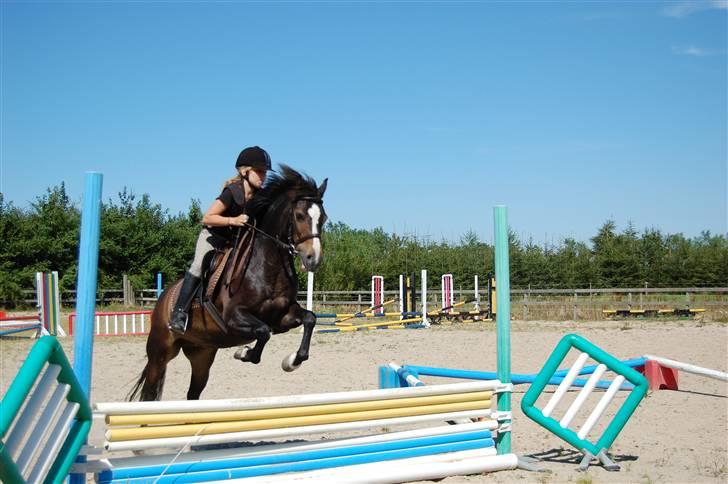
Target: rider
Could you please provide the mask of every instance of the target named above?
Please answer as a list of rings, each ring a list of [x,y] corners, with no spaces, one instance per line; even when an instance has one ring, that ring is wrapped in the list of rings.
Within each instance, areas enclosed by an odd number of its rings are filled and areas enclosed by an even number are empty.
[[[187,327],[188,313],[202,274],[202,264],[208,254],[216,248],[220,248],[232,242],[235,232],[234,228],[243,226],[248,220],[248,216],[244,213],[246,203],[263,184],[267,173],[271,168],[270,156],[265,150],[257,146],[246,148],[240,152],[235,165],[238,175],[225,182],[221,193],[203,216],[202,222],[204,227],[198,237],[193,261],[184,278],[168,328],[178,333],[184,333]]]

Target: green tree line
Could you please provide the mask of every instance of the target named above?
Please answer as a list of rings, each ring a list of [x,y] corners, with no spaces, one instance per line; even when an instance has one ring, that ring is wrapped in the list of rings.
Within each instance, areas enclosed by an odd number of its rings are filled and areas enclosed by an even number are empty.
[[[728,281],[728,239],[723,235],[714,235],[707,231],[693,238],[652,229],[640,233],[631,225],[619,232],[614,221],[606,221],[588,242],[567,238],[557,244],[538,244],[531,240],[519,240],[515,233],[510,234],[511,283],[514,288],[576,288],[643,287],[704,287],[725,286]],[[342,222],[328,222],[323,235],[325,259],[316,276],[316,290],[359,290],[369,288],[372,274],[383,275],[388,289],[394,289],[399,275],[427,268],[432,288],[438,286],[440,274],[453,273],[455,287],[472,288],[474,274],[484,275],[494,270],[492,246],[480,240],[473,231],[466,232],[457,242],[447,241],[433,242],[427,239],[388,233],[381,229],[365,230],[353,228]],[[163,273],[167,283],[181,276],[191,260],[202,214],[199,202],[193,200],[186,213],[171,214],[147,195],[137,196],[125,188],[115,199],[109,199],[102,204],[98,283],[100,288],[121,288],[122,274],[127,274],[135,288],[155,288],[157,272]],[[76,283],[80,220],[80,211],[62,184],[48,189],[27,208],[16,207],[0,193],[0,300],[12,302],[20,298],[21,290],[32,288],[35,271],[59,271],[61,290],[74,289]],[[306,275],[298,274],[303,285]]]

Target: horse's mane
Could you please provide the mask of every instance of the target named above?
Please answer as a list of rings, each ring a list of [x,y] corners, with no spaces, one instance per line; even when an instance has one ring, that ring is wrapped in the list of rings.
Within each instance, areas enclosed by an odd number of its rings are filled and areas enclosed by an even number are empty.
[[[281,164],[278,173],[270,172],[263,187],[258,191],[248,203],[246,211],[250,218],[256,221],[260,227],[275,227],[275,224],[281,224],[289,218],[282,218],[287,215],[293,202],[298,199],[306,197],[319,198],[316,182],[311,177],[301,174],[287,165]],[[285,229],[279,225],[279,229]]]

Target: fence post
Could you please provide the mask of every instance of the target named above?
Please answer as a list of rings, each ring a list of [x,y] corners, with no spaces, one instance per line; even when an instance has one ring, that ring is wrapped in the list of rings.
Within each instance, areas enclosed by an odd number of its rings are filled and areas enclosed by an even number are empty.
[[[128,306],[129,305],[128,284],[128,277],[126,274],[122,274],[122,284],[123,300],[122,302],[124,306]]]
[[[640,293],[639,299],[640,309],[644,309],[644,303],[643,298],[644,292],[640,292]],[[645,282],[645,286],[646,288],[646,284]]]
[[[578,293],[576,292],[574,292],[574,296],[573,315],[573,320],[576,321],[577,319],[577,309],[578,297]]]

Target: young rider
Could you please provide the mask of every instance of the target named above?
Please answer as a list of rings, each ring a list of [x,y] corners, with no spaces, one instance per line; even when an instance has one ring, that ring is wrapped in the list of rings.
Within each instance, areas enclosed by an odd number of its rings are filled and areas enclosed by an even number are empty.
[[[169,326],[172,331],[183,334],[187,328],[188,312],[201,278],[204,262],[208,254],[216,248],[221,248],[232,242],[237,229],[248,221],[248,217],[244,212],[246,203],[263,184],[267,173],[271,168],[271,162],[268,153],[257,145],[241,151],[235,164],[238,174],[224,184],[223,190],[204,215],[202,221],[204,226],[198,237],[193,261],[184,278],[173,312]]]

